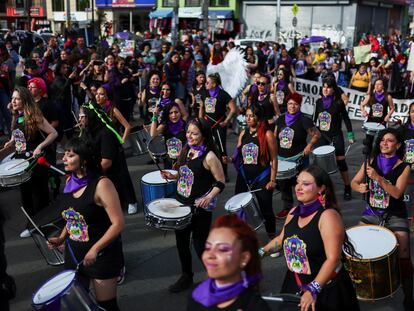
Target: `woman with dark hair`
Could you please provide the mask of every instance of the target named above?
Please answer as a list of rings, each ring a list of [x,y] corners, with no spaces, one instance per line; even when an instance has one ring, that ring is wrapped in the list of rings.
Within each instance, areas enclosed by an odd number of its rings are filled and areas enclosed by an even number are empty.
[[[369,61],[368,71],[369,70],[371,74],[371,80],[370,82],[373,86],[378,79],[382,79],[384,86],[385,89],[386,87],[386,82],[384,79],[385,74],[385,70],[383,66],[376,57],[372,57]]]
[[[353,144],[354,140],[354,135],[352,129],[352,125],[346,110],[345,104],[338,91],[336,91],[337,87],[334,79],[324,79],[322,87],[322,96],[317,100],[314,117],[314,122],[317,126],[321,134],[321,136],[315,146],[318,147],[333,144],[335,150],[336,162],[345,186],[344,193],[344,200],[351,200],[352,196],[348,167],[345,160],[345,144],[342,129],[342,120],[343,120],[347,129],[348,144]]]
[[[184,120],[187,120],[188,117],[188,113],[186,109],[182,100],[178,98],[175,97],[175,93],[172,84],[171,84],[167,82],[162,84],[161,88],[160,97],[157,106],[155,107],[154,114],[157,114],[160,122],[163,117],[164,112],[170,104],[175,103],[177,104],[180,110],[180,112]]]
[[[258,252],[258,240],[255,232],[243,221],[234,214],[219,217],[216,221],[207,239],[202,257],[203,263],[206,269],[209,278],[197,286],[194,290],[187,306],[187,311],[208,310],[250,310],[267,311],[271,309],[261,297],[258,291],[258,284],[262,276],[260,258]]]
[[[364,224],[373,224],[378,225],[382,222],[385,222],[385,227],[393,231],[398,241],[398,254],[400,263],[401,275],[401,282],[404,294],[404,302],[405,310],[413,310],[414,306],[413,299],[413,268],[410,256],[410,228],[407,218],[408,216],[404,201],[404,194],[408,181],[410,173],[410,165],[402,161],[404,150],[404,142],[403,137],[398,130],[392,128],[388,128],[380,132],[376,141],[371,158],[368,165],[362,164],[360,169],[352,181],[352,188],[356,191],[367,195],[367,204],[360,221]]]
[[[181,81],[182,77],[182,75],[181,70],[179,65],[180,59],[178,52],[171,52],[170,55],[169,60],[165,65],[163,69],[163,73],[165,74],[165,80],[163,77],[163,82],[168,82],[173,88],[175,92],[176,97],[180,99],[184,99],[184,93],[185,89],[184,86]]]
[[[27,88],[21,87],[16,87],[12,95],[11,104],[12,114],[11,131],[11,139],[5,143],[5,148],[15,153],[15,158],[27,159],[32,157],[37,158],[43,153],[45,148],[53,142],[57,137],[57,132],[43,116],[39,107],[35,102],[33,96]],[[32,171],[31,179],[20,185],[22,204],[30,216],[34,215],[49,204],[48,173],[48,169],[44,166],[36,166]],[[31,235],[27,230],[26,230],[22,232],[21,237],[27,237]]]
[[[103,61],[97,60],[91,60],[89,64],[81,71],[79,76],[81,77],[85,76],[84,84],[85,83],[88,87],[92,84],[99,86],[103,85],[103,84],[108,82],[109,78],[109,74],[107,69],[105,66]]]
[[[92,146],[83,139],[77,137],[70,140],[66,146],[63,159],[65,171],[72,174],[67,180],[59,206],[62,211],[62,217],[67,223],[59,237],[48,238],[48,243],[51,248],[65,244],[65,269],[77,269],[88,289],[90,280],[95,291],[95,296],[100,307],[106,310],[116,311],[120,309],[117,304],[117,278],[123,265],[122,243],[120,235],[124,227],[124,220],[118,195],[113,183],[108,178],[101,176],[101,168],[99,164],[99,159]]]
[[[367,71],[367,67],[366,64],[360,64],[358,70],[352,76],[349,83],[349,88],[365,93],[369,94],[371,90],[371,73]]]
[[[100,161],[103,173],[114,183],[119,195],[122,207],[128,207],[128,214],[134,214],[137,210],[137,202],[132,182],[129,173],[122,146],[124,142],[122,138],[115,128],[111,120],[101,107],[96,104],[90,102],[81,106],[79,118],[81,129],[81,136],[94,143],[96,153],[101,159]]]
[[[286,69],[279,69],[277,72],[277,76],[275,82],[274,80],[272,87],[274,95],[275,93],[277,104],[279,105],[279,109],[281,113],[285,113],[287,108],[286,105],[286,99],[288,95],[294,92],[294,88],[292,83],[290,82],[290,78],[289,71]]]
[[[392,97],[384,90],[384,81],[379,78],[374,82],[372,92],[364,98],[364,99],[361,103],[360,108],[362,116],[366,118],[366,122],[372,122],[381,124],[385,124],[390,121],[392,115],[395,110]],[[366,134],[366,140],[365,145],[369,147],[369,150],[371,150],[374,139],[373,135]],[[369,112],[365,111],[367,106],[369,108]]]
[[[207,95],[207,91],[205,85],[206,80],[206,76],[204,72],[202,71],[198,71],[195,76],[194,82],[193,83],[192,92],[190,92],[191,99],[191,103],[190,106],[191,110],[190,114],[194,117],[198,117],[199,113],[200,106],[202,102],[202,99],[206,97]]]
[[[159,109],[155,110],[151,125],[150,133],[152,138],[161,134],[164,137],[167,150],[167,157],[164,161],[164,168],[169,169],[173,168],[175,163],[180,155],[182,149],[186,142],[186,123],[182,116],[180,108],[177,103],[173,102],[168,105],[165,109],[160,122],[158,122],[159,116],[158,117]]]
[[[123,126],[123,132],[122,138],[124,142],[126,140],[131,130],[131,126],[128,122],[124,117],[118,108],[108,99],[107,90],[103,87],[98,87],[95,97],[95,101],[102,109],[111,119],[115,127],[120,131]]]
[[[414,102],[410,104],[409,109],[409,116],[407,121],[400,129],[404,138],[404,143],[405,147],[404,152],[404,162],[408,163],[412,165],[414,162]]]
[[[247,46],[245,49],[245,57],[247,64],[247,68],[249,71],[250,75],[252,75],[254,73],[258,66],[258,57],[254,52],[253,48],[251,46]]]
[[[182,275],[174,284],[169,287],[170,292],[177,293],[189,288],[193,282],[193,278],[192,259],[190,247],[190,238],[192,237],[194,247],[198,257],[201,258],[205,243],[210,227],[212,219],[212,211],[215,207],[218,194],[224,190],[224,175],[222,166],[212,137],[210,125],[204,120],[196,118],[189,122],[186,135],[187,143],[182,150],[177,162],[178,170],[178,174],[175,175],[167,171],[161,171],[162,178],[173,179],[177,180],[177,200],[181,203],[191,207],[193,212],[190,225],[183,229],[175,230],[176,242],[181,265]]]
[[[160,81],[161,83],[160,74],[158,71],[152,71],[148,73],[146,86],[140,95],[141,103],[144,107],[145,111],[143,116],[145,124],[149,124],[154,111],[159,99],[161,90],[160,89]]]
[[[237,177],[235,189],[236,194],[252,190],[261,189],[255,193],[259,207],[264,218],[266,231],[271,240],[276,234],[276,225],[272,202],[272,193],[276,184],[277,164],[277,147],[275,137],[264,118],[264,110],[259,106],[253,105],[247,109],[245,116],[246,118],[247,128],[240,133],[237,146],[238,152],[241,156],[242,160]],[[231,157],[227,160],[233,161]]]
[[[280,292],[294,294],[301,290],[300,310],[359,310],[359,306],[355,291],[351,280],[341,261],[342,247],[353,250],[352,244],[348,241],[335,195],[333,184],[328,174],[320,167],[311,165],[298,175],[295,190],[299,205],[292,210],[286,219],[281,234],[258,251],[262,256],[283,250],[288,269]]]
[[[225,156],[227,154],[226,150],[227,132],[227,126],[236,112],[236,104],[229,94],[221,87],[221,79],[219,73],[208,75],[206,85],[207,92],[199,111],[199,118],[202,119],[202,118],[206,119],[213,133],[216,144],[220,149],[221,156]],[[226,175],[226,179],[228,180],[227,171],[227,165],[224,169]],[[229,113],[226,115],[227,108],[229,109]]]
[[[271,93],[270,90],[269,77],[265,75],[261,75],[256,84],[257,86],[257,91],[252,93],[249,101],[252,105],[256,105],[261,106],[264,114],[263,116],[268,124],[269,128],[273,131],[275,127],[275,122],[276,116],[280,116],[279,107],[277,103],[275,94]]]
[[[309,156],[313,147],[320,137],[320,133],[311,119],[302,114],[301,110],[302,96],[297,93],[288,94],[287,101],[287,112],[277,119],[275,132],[278,146],[278,160],[286,161],[295,163],[297,172],[299,172],[309,165]],[[296,183],[296,176],[289,179],[279,180],[277,185],[281,192],[281,197],[283,205],[281,211],[275,216],[278,218],[285,218],[293,206],[293,196],[292,189]]]

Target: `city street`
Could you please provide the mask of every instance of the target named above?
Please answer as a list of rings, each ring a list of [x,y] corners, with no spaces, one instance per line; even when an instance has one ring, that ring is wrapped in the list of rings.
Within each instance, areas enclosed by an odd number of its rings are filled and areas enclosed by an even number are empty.
[[[175,246],[175,238],[173,232],[164,232],[146,226],[141,208],[138,214],[132,215],[125,215],[126,225],[123,237],[123,244],[126,263],[126,278],[123,284],[119,286],[118,299],[121,310],[167,311],[177,311],[186,310],[187,300],[190,291],[177,294],[170,294],[167,289],[169,285],[176,281],[180,274],[179,262]],[[15,278],[17,285],[17,297],[12,301],[11,310],[16,311],[25,311],[31,309],[31,299],[33,292],[49,278],[60,271],[61,267],[48,266],[36,246],[32,238],[20,239],[19,234],[24,229],[25,219],[20,209],[20,195],[17,188],[1,190],[0,195],[0,207],[7,218],[4,227],[6,238],[6,251],[8,262],[8,273]],[[264,280],[261,285],[262,294],[277,293],[283,280],[286,267],[283,256],[278,258],[264,258],[263,263]],[[364,203],[360,194],[353,193],[353,201],[343,202],[343,185],[338,172],[332,175],[343,216],[347,227],[356,225],[361,214]],[[143,175],[156,169],[155,165],[148,165],[149,155],[129,157],[127,161],[138,199],[141,203],[140,180]],[[357,142],[351,147],[347,157],[348,164],[352,177],[363,161],[362,147],[362,140],[364,135],[361,129],[361,122],[353,121]],[[399,289],[395,297],[374,302],[361,303],[361,309],[365,311],[372,310],[382,311],[395,310],[402,310],[402,293]],[[214,217],[225,214],[224,204],[233,195],[236,177],[235,169],[230,167],[230,180],[219,199],[219,205],[214,213]],[[194,255],[193,260],[196,273],[195,278],[196,282],[204,280],[206,276],[199,260]],[[232,152],[236,142],[236,137],[229,129],[228,151]],[[275,212],[279,211],[281,207],[280,195],[276,194],[273,198],[273,204]],[[262,242],[266,242],[266,237],[263,227],[258,232]],[[278,232],[282,227],[282,221],[278,220],[277,225]],[[278,310],[278,303],[272,303],[272,310]],[[53,215],[53,208],[50,209],[49,215]],[[292,310],[297,310],[296,306],[292,305]]]

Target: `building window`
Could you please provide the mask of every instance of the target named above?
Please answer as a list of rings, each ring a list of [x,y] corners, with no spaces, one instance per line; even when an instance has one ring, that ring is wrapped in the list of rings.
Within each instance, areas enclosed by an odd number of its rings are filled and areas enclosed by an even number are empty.
[[[85,11],[87,7],[88,8],[90,7],[89,0],[76,0],[76,5],[77,11]]]
[[[6,13],[6,5],[7,7],[6,3],[7,2],[0,2],[0,13]]]
[[[177,5],[179,0],[163,0],[163,7],[172,7],[176,4],[174,3],[177,3]]]
[[[43,6],[43,1],[41,0],[32,0],[31,6],[34,7],[38,7]]]
[[[209,6],[214,7],[228,7],[229,5],[229,0],[210,0],[210,2]]]
[[[22,0],[16,0],[15,3],[16,8],[22,8],[26,7],[24,5],[24,1]]]
[[[65,11],[64,2],[64,0],[52,0],[52,11],[57,11],[62,12],[60,11]]]
[[[188,7],[197,7],[201,6],[201,0],[186,0],[185,2],[185,6]]]

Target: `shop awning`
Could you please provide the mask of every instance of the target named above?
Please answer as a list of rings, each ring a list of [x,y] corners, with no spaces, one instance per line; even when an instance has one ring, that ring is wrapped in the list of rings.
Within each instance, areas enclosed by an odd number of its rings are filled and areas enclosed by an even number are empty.
[[[173,10],[171,9],[159,9],[161,10],[156,10],[150,13],[149,16],[151,18],[169,18],[173,17]]]
[[[233,18],[233,10],[209,10],[208,12],[210,20],[211,18],[222,19],[229,19]]]

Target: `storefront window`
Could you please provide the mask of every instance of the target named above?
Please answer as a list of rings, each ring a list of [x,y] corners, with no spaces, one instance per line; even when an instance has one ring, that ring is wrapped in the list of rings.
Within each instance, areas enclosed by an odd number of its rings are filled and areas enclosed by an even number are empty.
[[[178,5],[178,0],[163,0],[163,6],[166,7],[172,7],[175,5],[176,1]]]
[[[89,0],[76,0],[76,5],[77,11],[85,11],[87,7],[88,8],[90,7]]]
[[[229,0],[210,0],[210,2],[209,6],[214,7],[228,7],[229,5]]]
[[[186,0],[185,5],[189,7],[197,7],[201,6],[201,0]]]
[[[15,3],[16,8],[24,8],[24,1],[22,0],[16,0]]]
[[[64,11],[65,9],[64,4],[64,0],[52,0],[52,10],[55,11]]]

